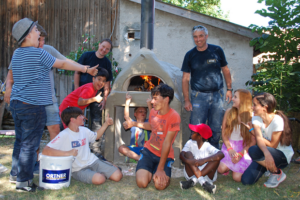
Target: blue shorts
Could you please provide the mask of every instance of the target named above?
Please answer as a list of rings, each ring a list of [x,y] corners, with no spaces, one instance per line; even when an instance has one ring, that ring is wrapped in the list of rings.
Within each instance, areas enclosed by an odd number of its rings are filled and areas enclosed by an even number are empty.
[[[155,174],[156,171],[160,160],[160,157],[157,156],[151,152],[146,148],[144,148],[141,152],[141,157],[137,164],[136,171],[137,171],[140,169],[144,169],[148,171],[153,174]],[[171,177],[171,167],[174,162],[174,160],[170,158],[167,158],[164,168],[164,170],[167,176]]]
[[[141,153],[140,150],[141,150],[145,147],[136,147],[128,146],[129,149],[134,152],[138,155],[142,154]]]
[[[58,125],[60,124],[60,120],[58,104],[57,103],[53,103],[53,104],[45,106],[46,113],[47,117],[46,126],[49,126],[58,124]]]

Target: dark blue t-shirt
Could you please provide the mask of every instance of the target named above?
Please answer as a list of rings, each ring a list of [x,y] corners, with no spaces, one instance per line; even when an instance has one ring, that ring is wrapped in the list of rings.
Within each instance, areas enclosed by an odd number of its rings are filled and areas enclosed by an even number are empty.
[[[99,64],[98,68],[104,68],[108,71],[109,77],[107,81],[112,81],[113,77],[112,74],[112,70],[111,63],[107,57],[105,55],[103,59],[102,57],[101,59],[96,56],[95,51],[91,51],[93,52],[86,52],[83,54],[82,55],[78,61],[78,63],[82,64],[83,65],[88,65],[91,67],[92,67]],[[90,74],[86,73],[82,73],[80,77],[80,81],[79,86],[81,86],[85,84],[93,82],[92,81],[92,77]]]
[[[198,51],[196,46],[186,53],[182,67],[181,71],[186,72],[191,74],[191,78],[190,83],[192,90],[203,92],[212,92],[220,90],[223,86],[223,80],[221,72],[221,67],[228,65],[226,60],[225,55],[221,47],[214,45],[208,44],[208,48],[204,51]]]

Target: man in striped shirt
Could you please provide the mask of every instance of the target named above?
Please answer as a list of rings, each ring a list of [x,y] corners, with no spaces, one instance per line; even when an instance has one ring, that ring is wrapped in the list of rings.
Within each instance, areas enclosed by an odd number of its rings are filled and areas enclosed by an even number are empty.
[[[15,23],[12,30],[12,34],[20,46],[14,53],[12,60],[12,70],[14,83],[11,94],[10,103],[10,107],[15,123],[16,140],[14,145],[14,149],[12,159],[12,170],[10,174],[17,177],[16,184],[16,189],[21,191],[34,192],[38,189],[43,189],[33,184],[33,169],[36,158],[36,151],[39,147],[40,141],[46,121],[45,105],[49,105],[53,103],[52,101],[51,88],[49,73],[52,67],[69,70],[80,71],[83,73],[88,73],[95,75],[97,72],[96,66],[92,68],[63,60],[56,59],[44,50],[36,47],[38,47],[40,34],[36,26],[37,22],[34,22],[28,18],[24,18]]]

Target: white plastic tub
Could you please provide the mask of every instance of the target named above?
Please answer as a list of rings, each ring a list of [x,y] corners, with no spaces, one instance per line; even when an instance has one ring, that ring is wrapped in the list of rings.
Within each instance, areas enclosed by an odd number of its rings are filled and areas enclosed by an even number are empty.
[[[47,156],[40,154],[39,155],[40,164],[39,179],[39,186],[42,187],[46,189],[53,189],[55,190],[60,189],[64,187],[69,187],[71,179],[71,175],[72,163],[74,159],[74,157],[73,156],[61,157],[57,157]]]

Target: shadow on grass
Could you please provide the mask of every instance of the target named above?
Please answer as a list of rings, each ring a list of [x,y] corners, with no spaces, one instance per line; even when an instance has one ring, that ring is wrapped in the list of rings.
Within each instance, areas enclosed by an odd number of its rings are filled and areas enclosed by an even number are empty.
[[[9,175],[11,160],[11,155],[7,161],[0,157],[0,162],[9,168],[4,174],[0,174],[0,194],[5,195],[4,199],[23,199],[27,200],[36,199],[42,199],[46,200],[51,199],[61,199],[65,200],[74,199],[110,199],[114,200],[123,199],[181,199],[187,200],[212,199],[300,199],[300,172],[296,173],[300,166],[293,163],[288,171],[288,167],[283,170],[287,174],[287,178],[278,188],[272,189],[266,188],[262,185],[267,179],[267,177],[262,177],[256,184],[249,186],[245,186],[240,183],[234,182],[231,175],[225,176],[218,174],[218,178],[215,183],[217,186],[217,191],[215,195],[212,195],[204,191],[199,184],[188,190],[181,190],[179,184],[180,181],[185,180],[184,178],[172,178],[170,185],[165,191],[157,191],[152,181],[146,189],[138,188],[135,181],[135,177],[129,176],[124,176],[120,182],[114,182],[109,180],[102,185],[96,186],[83,183],[72,179],[70,187],[59,190],[47,190],[34,193],[19,193],[15,191],[15,185],[9,183]],[[0,141],[0,153],[8,146],[2,146],[3,141]],[[12,140],[4,142],[9,146],[13,144]],[[33,181],[38,184],[38,177],[36,176]]]

